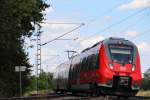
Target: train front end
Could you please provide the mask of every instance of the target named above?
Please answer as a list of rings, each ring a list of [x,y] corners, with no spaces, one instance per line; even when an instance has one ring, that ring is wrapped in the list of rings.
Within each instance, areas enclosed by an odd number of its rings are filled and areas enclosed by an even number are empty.
[[[141,78],[140,60],[138,50],[136,46],[131,42],[127,40],[119,38],[110,38],[106,40],[104,40],[102,45],[99,52],[100,52],[99,57],[100,55],[100,62],[99,60],[100,70],[98,70],[99,78],[97,81],[98,85],[100,88],[102,93],[106,94],[119,95],[129,96],[134,95],[137,93],[141,86],[142,76]]]

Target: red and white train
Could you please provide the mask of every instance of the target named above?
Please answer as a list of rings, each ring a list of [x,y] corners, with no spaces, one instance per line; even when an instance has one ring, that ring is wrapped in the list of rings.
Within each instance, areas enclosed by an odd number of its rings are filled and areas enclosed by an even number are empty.
[[[142,79],[141,74],[140,63],[140,59],[137,47],[130,41],[126,40],[122,38],[111,38],[103,40],[97,43],[91,47],[84,50],[79,54],[75,56],[74,56],[68,61],[58,66],[55,71],[53,77],[54,90],[63,92],[64,91],[70,91],[74,93],[79,91],[82,92],[86,92],[95,93],[98,95],[102,94],[105,95],[115,95],[132,96],[136,94],[140,88],[141,86]]]

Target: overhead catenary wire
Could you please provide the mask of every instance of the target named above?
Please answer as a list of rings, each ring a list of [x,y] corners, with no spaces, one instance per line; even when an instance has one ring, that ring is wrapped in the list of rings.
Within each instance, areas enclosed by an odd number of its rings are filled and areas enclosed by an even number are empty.
[[[40,23],[52,24],[68,24],[77,25],[81,25],[82,23],[70,22],[50,22],[44,21]]]
[[[48,23],[51,24],[64,24],[62,23]],[[48,41],[48,43],[53,41],[58,39],[53,39],[55,40]],[[70,24],[72,23],[68,23],[66,24]],[[74,22],[73,24],[75,24]],[[77,22],[76,24],[78,24]],[[115,7],[114,8],[115,10]],[[110,11],[111,11],[111,10],[110,9]],[[92,22],[92,21],[91,20],[91,22]],[[109,27],[108,26],[108,28],[109,28]],[[111,27],[110,26],[110,28],[111,28]],[[106,30],[107,30],[107,29],[106,28]],[[105,30],[104,29],[104,31],[105,31]],[[90,37],[91,37],[91,36],[90,35]],[[46,44],[47,44],[47,43],[46,42]]]
[[[124,22],[138,14],[146,10],[148,8],[144,8],[140,10],[138,10],[138,11],[133,13],[130,15],[122,19],[117,22],[110,25],[106,27],[92,35],[84,39],[80,40],[80,42],[87,40],[92,37],[96,35],[97,35],[97,33],[105,32],[107,30],[111,28]]]
[[[119,34],[124,32],[129,29],[129,28],[137,26],[138,24],[146,20],[144,18],[145,16],[146,15],[143,16],[139,18],[131,24],[122,29],[118,32],[113,34],[114,35],[115,34]],[[147,16],[149,16],[148,14]],[[134,25],[135,26],[133,26],[133,25]]]
[[[102,15],[106,15],[106,14],[111,12],[117,8],[119,7],[117,6],[119,6],[125,2],[127,0],[122,1],[124,2],[120,2],[115,5],[106,11],[101,14]],[[86,25],[88,25],[96,21],[101,17],[103,16],[99,16],[96,18],[90,19],[89,22],[86,23]]]
[[[60,59],[62,57],[61,54],[65,52],[64,51],[58,54],[48,55],[43,55],[46,56],[52,56],[50,57],[49,57],[40,63],[43,65],[47,64],[51,64],[55,61],[57,60],[59,62],[54,64],[56,65],[60,65],[58,64],[62,63]]]
[[[82,24],[81,24],[77,27],[61,35],[45,43],[41,44],[41,46],[43,46],[58,39],[74,31],[85,25],[83,22]]]
[[[118,8],[119,6],[125,2],[127,1],[125,0],[122,2],[120,2],[116,4],[112,7],[106,11],[102,12],[103,13],[99,16],[95,18],[91,19],[89,19],[86,23],[84,27],[86,27],[86,28],[91,24],[98,20],[99,19],[103,17],[102,15],[105,15],[110,13],[114,10]]]
[[[150,33],[150,29],[146,30],[140,34],[130,39],[132,39],[133,40],[139,37],[140,36]]]
[[[46,59],[46,60],[42,61],[42,63],[40,64],[45,65],[45,64],[54,64],[58,66],[59,65],[63,63],[68,60],[62,61],[61,59],[62,59],[63,56],[61,55],[62,54],[64,53],[64,51],[61,52],[61,53],[58,54],[58,56],[53,57],[53,59],[51,58]],[[51,59],[54,60],[51,62],[50,63],[47,62],[52,60]],[[57,63],[54,63],[53,61],[56,61]],[[56,59],[56,58],[58,58]],[[53,55],[52,55],[53,56]],[[57,60],[57,61],[56,60]]]
[[[82,23],[82,24],[81,23],[63,23],[64,22],[60,23],[60,22],[42,22],[42,23],[47,23],[47,24],[81,24],[81,26],[79,27],[80,28],[82,26],[85,25]],[[110,12],[115,9],[121,4],[124,2],[119,3],[114,6],[110,9],[106,13]],[[42,44],[41,46],[45,45],[55,40],[56,40],[61,37],[61,36],[60,37],[58,37],[51,40],[52,40]],[[90,22],[86,24],[89,24],[97,20],[96,18],[91,20],[90,20]],[[50,0],[50,3],[52,3],[52,1]],[[68,33],[72,32],[72,31],[66,33]],[[77,27],[77,29],[79,28]],[[75,29],[75,30],[77,30]],[[64,36],[62,35],[62,36]],[[104,13],[105,14],[105,13]],[[74,30],[73,30],[74,31]]]

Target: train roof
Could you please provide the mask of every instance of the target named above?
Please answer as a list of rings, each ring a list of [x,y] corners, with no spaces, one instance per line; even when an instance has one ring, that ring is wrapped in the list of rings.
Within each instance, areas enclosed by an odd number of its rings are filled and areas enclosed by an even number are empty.
[[[100,41],[96,43],[92,46],[85,49],[80,53],[82,53],[96,46],[102,42],[103,41]]]
[[[96,43],[90,47],[87,48],[82,51],[81,52],[80,54],[77,54],[71,57],[71,59],[77,57],[81,55],[82,52],[83,53],[97,46],[101,43],[107,44],[111,44],[120,42],[127,45],[135,45],[130,41],[125,39],[125,38],[111,37],[106,39],[105,39]],[[58,67],[63,66],[65,64],[67,64],[71,61],[69,60],[65,62],[60,64]]]
[[[107,44],[119,44],[117,43],[121,44],[130,45],[134,45],[135,47],[134,43],[130,42],[132,41],[126,40],[125,38],[121,38],[111,37],[109,38],[104,40],[104,43]]]
[[[131,41],[127,40],[124,38],[114,37],[110,37],[110,38],[100,41],[96,43],[92,46],[85,49],[80,53],[82,53],[89,50],[90,49],[96,46],[102,42],[109,44],[113,43],[111,44],[120,42],[128,45],[134,45]]]

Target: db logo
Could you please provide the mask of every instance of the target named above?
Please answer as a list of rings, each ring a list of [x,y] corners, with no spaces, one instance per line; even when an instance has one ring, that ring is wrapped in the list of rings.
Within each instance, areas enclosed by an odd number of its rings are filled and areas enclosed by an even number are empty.
[[[121,71],[125,71],[126,69],[126,67],[121,66],[120,69]]]

